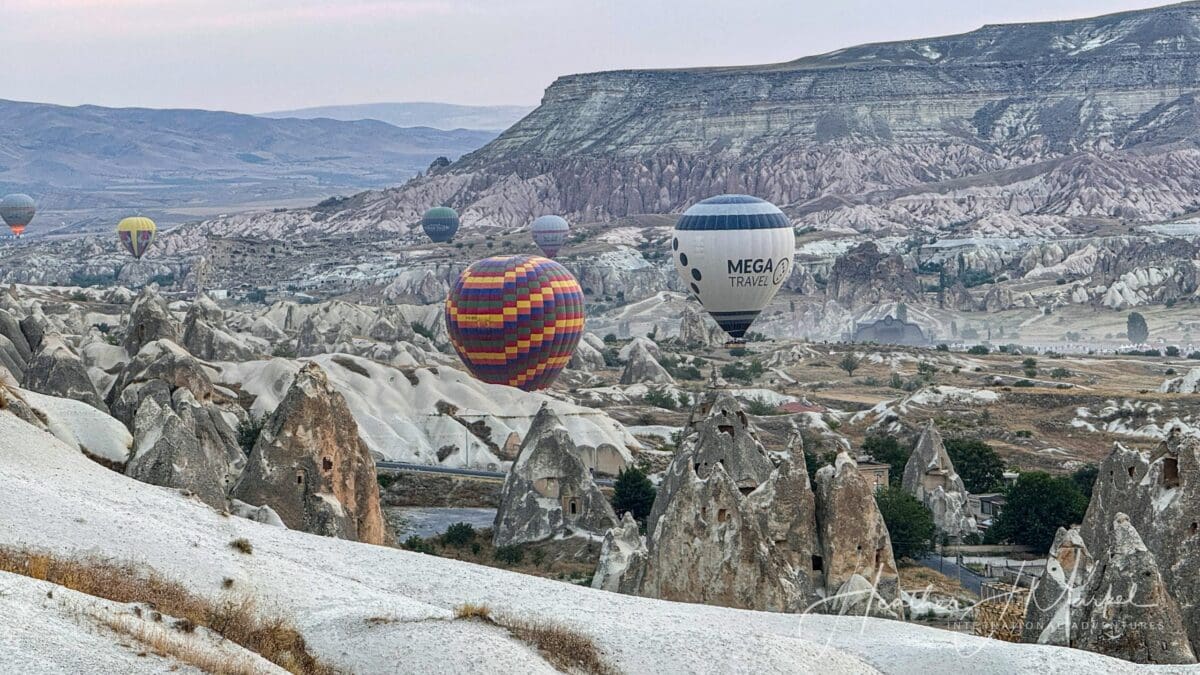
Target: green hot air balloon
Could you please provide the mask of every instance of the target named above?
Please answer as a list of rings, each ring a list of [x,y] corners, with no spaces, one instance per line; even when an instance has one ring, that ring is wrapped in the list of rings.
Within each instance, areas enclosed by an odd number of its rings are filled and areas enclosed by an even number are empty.
[[[459,214],[453,209],[448,207],[440,206],[429,209],[422,218],[422,225],[425,232],[433,242],[438,243],[450,242],[460,225]]]

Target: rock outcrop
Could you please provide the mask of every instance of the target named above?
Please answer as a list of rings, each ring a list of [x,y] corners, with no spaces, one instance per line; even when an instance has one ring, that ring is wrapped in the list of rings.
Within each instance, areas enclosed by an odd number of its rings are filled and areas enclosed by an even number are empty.
[[[857,464],[845,451],[837,456],[834,465],[822,467],[815,476],[815,490],[818,532],[821,545],[821,567],[824,577],[824,587],[831,590],[840,589],[856,574],[870,580],[880,596],[891,604],[899,600],[899,581],[889,533],[875,502],[873,482],[858,471]]]
[[[678,339],[686,348],[693,349],[709,347],[716,343],[713,332],[715,325],[710,326],[706,313],[696,303],[688,302],[681,315]]]
[[[1059,527],[1049,552],[1046,567],[1034,586],[1027,606],[1022,638],[1024,642],[1070,647],[1082,623],[1083,603],[1093,565],[1092,560],[1078,527],[1068,529]]]
[[[592,372],[604,368],[606,364],[603,353],[587,341],[581,340],[577,345],[569,363],[568,367],[585,372]]]
[[[379,491],[373,459],[358,433],[358,427],[342,395],[333,388],[324,372],[315,363],[307,363],[297,374],[291,386],[275,411],[266,421],[233,495],[247,504],[271,507],[289,528],[329,536],[376,544],[384,544],[388,537],[381,509]]]
[[[1189,643],[1177,603],[1170,593],[1154,554],[1149,551],[1126,515],[1118,513],[1112,523],[1108,538],[1108,546],[1096,562],[1096,568],[1086,593],[1090,601],[1084,605],[1080,632],[1074,643],[1075,647],[1139,663],[1156,664],[1196,664],[1196,657]],[[1194,577],[1197,571],[1194,567],[1190,572]]]
[[[577,534],[599,536],[618,524],[618,520],[610,504],[594,481],[590,471],[579,457],[569,432],[549,406],[543,404],[533,421],[504,484],[494,526],[493,539],[496,546],[530,543]]]
[[[22,382],[24,388],[43,394],[82,401],[106,413],[108,409],[89,376],[83,362],[66,344],[58,334],[48,334],[41,340],[39,353],[28,363]]]
[[[188,389],[197,401],[208,402],[214,399],[215,390],[211,379],[203,364],[176,343],[165,339],[147,343],[123,368],[111,386],[106,403],[114,416],[130,427],[133,418],[145,397],[154,396],[161,407],[170,407],[171,396],[178,388]]]
[[[903,488],[925,504],[931,511],[938,531],[952,538],[958,538],[977,531],[976,523],[967,511],[968,494],[962,479],[957,473],[934,423],[931,419],[925,427],[905,466],[902,482]]]
[[[127,353],[131,356],[137,355],[145,344],[158,340],[169,340],[177,344],[181,342],[179,324],[171,313],[166,303],[152,287],[147,286],[142,290],[131,309],[123,345]]]
[[[674,379],[643,344],[635,342],[630,353],[620,380],[621,385],[642,384],[674,384]]]
[[[267,351],[264,344],[259,344],[233,334],[225,324],[223,310],[205,295],[201,295],[193,303],[186,314],[183,326],[182,344],[191,353],[202,359],[220,361],[246,361],[261,357]]]
[[[737,402],[726,393],[712,393],[693,411],[677,453],[664,475],[648,521],[646,540],[637,539],[629,522],[609,532],[593,583],[594,587],[673,600],[781,612],[859,612],[894,618],[898,591],[895,568],[887,532],[875,505],[873,485],[858,473],[849,457],[839,458],[839,470],[826,472],[824,491],[815,494],[803,462],[777,452],[778,465],[772,463]],[[794,446],[792,456],[802,457],[802,447]],[[871,590],[862,597],[861,584]]]
[[[221,452],[213,452],[210,445],[202,442],[197,433],[194,419],[189,414],[182,417],[169,406],[162,406],[153,396],[143,400],[132,423],[135,449],[134,455],[126,467],[126,475],[143,482],[190,491],[205,503],[217,509],[225,509],[229,474],[228,458]]]

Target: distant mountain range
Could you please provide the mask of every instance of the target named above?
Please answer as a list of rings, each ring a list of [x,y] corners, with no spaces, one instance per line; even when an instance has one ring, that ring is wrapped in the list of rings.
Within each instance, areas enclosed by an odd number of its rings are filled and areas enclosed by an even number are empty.
[[[373,119],[401,127],[424,126],[448,130],[457,129],[477,129],[503,131],[533,110],[534,106],[473,106],[426,102],[405,102],[313,107],[293,110],[262,113],[262,117],[311,119],[324,118],[348,121]]]
[[[610,220],[637,214],[676,213],[703,198],[724,192],[746,192],[777,202],[800,224],[830,230],[898,234],[1008,235],[1080,233],[1110,222],[1166,220],[1200,208],[1200,4],[1194,2],[1078,20],[989,26],[961,35],[857,46],[776,65],[610,72],[563,76],[549,87],[540,106],[483,148],[426,177],[396,189],[358,196],[353,207],[320,224],[323,229],[357,230],[410,222],[432,200],[459,208],[467,225],[515,226],[548,211],[584,221]],[[302,226],[303,214],[261,215],[263,231],[291,230],[282,221]]]
[[[340,121],[329,119],[271,119],[252,115],[196,110],[115,109],[92,106],[72,107],[0,100],[0,192],[19,191],[33,195],[42,209],[31,230],[35,233],[63,225],[109,225],[117,215],[139,212],[172,223],[252,205],[310,204],[327,196],[401,184],[442,156],[453,159],[494,139],[495,132],[463,129],[445,131],[427,127],[401,128],[379,121]]]

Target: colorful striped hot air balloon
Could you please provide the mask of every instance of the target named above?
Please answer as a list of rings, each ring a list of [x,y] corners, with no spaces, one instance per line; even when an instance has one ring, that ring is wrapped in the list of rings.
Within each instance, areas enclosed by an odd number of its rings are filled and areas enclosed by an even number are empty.
[[[36,203],[29,195],[20,193],[6,195],[0,202],[0,216],[15,236],[20,237],[36,213]]]
[[[129,253],[137,260],[142,257],[153,242],[156,234],[156,225],[151,219],[144,217],[129,217],[120,221],[117,227],[117,231],[120,241]]]
[[[569,361],[583,333],[585,315],[583,292],[574,276],[560,264],[540,256],[518,255],[492,257],[474,263],[461,274],[446,299],[445,316],[450,340],[464,364],[476,378],[489,383],[510,385],[528,392],[549,387]]]
[[[457,231],[460,224],[459,216],[455,210],[448,207],[440,206],[429,209],[422,218],[422,225],[425,232],[433,242],[438,243],[449,242]]]
[[[704,200],[690,207],[677,223],[671,245],[676,270],[685,285],[726,332],[735,339],[743,338],[748,328],[790,276],[795,248],[795,236],[789,219],[772,203],[747,195],[722,195]]]
[[[569,223],[562,217],[555,215],[546,215],[538,218],[532,223],[531,230],[533,240],[541,249],[546,257],[551,258],[556,257],[560,249],[565,243],[570,231]]]

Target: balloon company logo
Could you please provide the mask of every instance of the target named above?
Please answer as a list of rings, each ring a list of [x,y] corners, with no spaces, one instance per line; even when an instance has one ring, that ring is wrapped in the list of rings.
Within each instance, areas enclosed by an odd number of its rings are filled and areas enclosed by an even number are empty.
[[[789,262],[787,258],[782,258],[777,261],[767,258],[746,258],[734,260],[727,260],[727,273],[731,287],[761,287],[778,286],[787,276]]]

